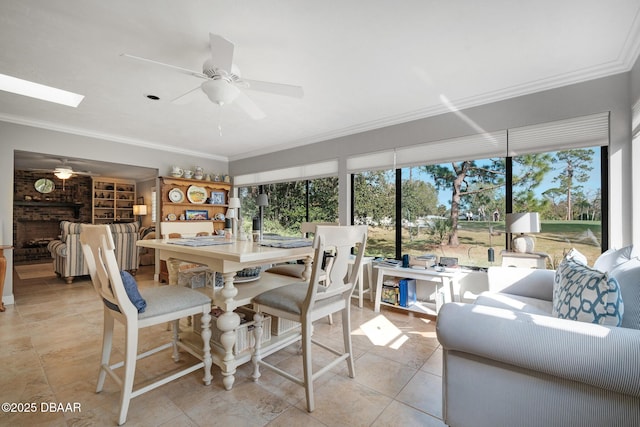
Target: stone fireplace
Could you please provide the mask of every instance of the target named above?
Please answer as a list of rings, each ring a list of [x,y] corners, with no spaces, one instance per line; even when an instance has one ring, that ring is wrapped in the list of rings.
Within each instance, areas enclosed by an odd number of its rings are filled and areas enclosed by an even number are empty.
[[[57,239],[60,233],[60,222],[66,220],[77,222],[91,222],[91,177],[73,177],[64,183],[50,174],[16,170],[14,178],[14,204],[13,243],[14,247],[13,256],[15,265],[42,262],[52,259],[46,245],[51,241]],[[53,192],[46,194],[39,194],[34,187],[34,182],[40,178],[53,179],[56,187]]]
[[[37,262],[51,259],[47,246],[49,242],[58,238],[60,220],[32,220],[19,218],[16,223],[16,237],[14,255],[14,262],[19,263],[26,263]]]

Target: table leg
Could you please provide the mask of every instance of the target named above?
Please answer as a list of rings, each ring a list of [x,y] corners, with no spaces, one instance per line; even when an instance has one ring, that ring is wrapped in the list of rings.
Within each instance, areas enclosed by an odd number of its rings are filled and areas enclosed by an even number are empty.
[[[4,255],[4,250],[0,248],[0,312],[4,312],[5,311],[5,307],[3,301],[3,293],[5,280],[6,270],[6,259]]]
[[[223,384],[226,390],[230,390],[233,386],[235,379],[234,375],[236,371],[237,363],[232,351],[236,341],[236,330],[240,324],[240,316],[232,310],[227,309],[234,307],[233,299],[237,295],[238,291],[234,286],[233,279],[236,273],[234,272],[223,273],[224,281],[224,287],[221,292],[225,299],[225,312],[217,318],[217,328],[223,332],[220,338],[220,341],[224,349],[225,353],[223,360],[222,374],[223,378]]]
[[[304,265],[305,267],[303,271],[302,275],[305,280],[309,280],[311,276],[312,266],[312,262],[313,258],[311,257],[306,257],[304,260]]]
[[[368,263],[367,266],[367,272],[368,286],[369,292],[370,302],[373,302],[374,298],[373,279],[373,270],[372,263]]]
[[[381,270],[377,272],[376,287],[376,296],[374,306],[374,312],[379,312],[380,310],[381,294],[383,279],[384,274]]]
[[[212,380],[212,376],[211,372],[212,362],[211,350],[210,341],[212,333],[210,328],[212,317],[208,311],[204,311],[201,320],[201,335],[203,342],[203,352],[204,374],[203,381],[205,385],[210,385]]]

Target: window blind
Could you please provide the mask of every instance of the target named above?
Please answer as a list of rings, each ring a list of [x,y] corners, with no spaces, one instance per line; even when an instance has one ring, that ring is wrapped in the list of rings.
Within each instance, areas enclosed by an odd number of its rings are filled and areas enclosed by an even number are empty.
[[[465,160],[485,159],[495,157],[503,157],[506,152],[506,131],[486,133],[457,138],[438,141],[411,147],[402,148],[396,150],[396,163],[397,167],[407,167],[419,165],[430,165]]]
[[[570,119],[511,129],[508,132],[508,156],[514,157],[518,155],[599,146],[606,146],[609,142],[609,112]]]
[[[338,160],[330,160],[332,161],[320,162],[292,167],[235,176],[234,179],[234,186],[244,186],[257,185],[298,180],[318,178],[328,176],[335,176],[338,172]]]

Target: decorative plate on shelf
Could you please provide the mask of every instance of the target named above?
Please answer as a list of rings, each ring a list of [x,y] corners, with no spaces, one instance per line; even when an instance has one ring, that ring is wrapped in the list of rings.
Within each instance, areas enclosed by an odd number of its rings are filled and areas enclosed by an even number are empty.
[[[173,188],[173,189],[169,191],[169,198],[171,202],[176,203],[180,203],[184,201],[184,194],[181,190],[177,188]]]
[[[174,213],[170,213],[169,215],[168,213],[167,219],[170,221],[174,221],[178,218],[177,217]]]
[[[187,198],[191,203],[196,204],[204,204],[208,196],[207,191],[202,187],[191,185],[187,190]]]

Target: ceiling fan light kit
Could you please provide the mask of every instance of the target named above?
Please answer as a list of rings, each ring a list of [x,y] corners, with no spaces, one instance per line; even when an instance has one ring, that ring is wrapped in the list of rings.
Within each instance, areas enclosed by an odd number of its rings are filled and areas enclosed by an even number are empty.
[[[54,175],[58,178],[62,180],[64,180],[68,179],[72,176],[73,172],[70,168],[56,168],[54,171]]]
[[[212,102],[221,106],[226,104],[230,104],[238,97],[240,90],[235,86],[222,79],[216,79],[214,80],[208,80],[202,83],[201,87],[203,91]]]
[[[201,85],[173,99],[173,103],[184,103],[200,88],[213,103],[222,106],[237,101],[236,105],[252,118],[257,120],[266,117],[263,111],[242,91],[244,89],[297,98],[303,98],[303,89],[299,86],[245,79],[241,77],[239,69],[233,63],[233,56],[235,47],[233,43],[221,36],[210,33],[210,57],[203,63],[203,71],[199,72],[145,58],[123,53],[122,56],[158,66],[162,66],[184,74],[205,80]]]

